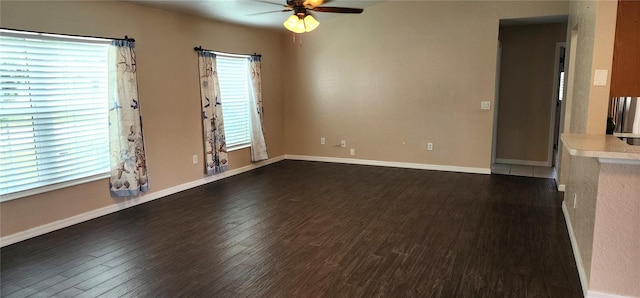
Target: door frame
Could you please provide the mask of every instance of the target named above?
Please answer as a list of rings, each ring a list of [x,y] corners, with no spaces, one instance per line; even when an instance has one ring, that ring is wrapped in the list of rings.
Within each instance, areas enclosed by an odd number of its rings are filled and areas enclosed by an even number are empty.
[[[498,128],[498,117],[500,85],[501,67],[502,45],[499,39],[497,42],[497,55],[496,66],[495,89],[494,93],[493,114],[493,124],[492,141],[491,164],[492,165],[496,163],[497,138]]]
[[[553,87],[553,94],[551,97],[551,121],[549,131],[549,138],[548,159],[545,166],[549,167],[553,166],[554,152],[554,147],[555,143],[556,135],[560,133],[560,123],[555,122],[561,120],[556,118],[557,109],[561,109],[561,104],[558,104],[559,99],[560,71],[559,67],[560,63],[561,48],[565,47],[565,58],[566,56],[566,42],[556,42],[556,46],[554,66]],[[567,76],[565,72],[565,81]]]

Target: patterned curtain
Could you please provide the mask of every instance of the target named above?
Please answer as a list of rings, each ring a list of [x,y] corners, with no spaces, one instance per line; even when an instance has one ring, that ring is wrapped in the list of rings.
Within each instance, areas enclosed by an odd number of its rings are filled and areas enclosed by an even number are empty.
[[[250,70],[249,77],[251,84],[249,95],[251,111],[250,115],[251,119],[251,160],[254,161],[266,160],[268,158],[267,149],[264,137],[263,122],[263,117],[264,111],[262,101],[261,78],[261,56],[257,55],[253,55],[249,57]]]
[[[205,156],[205,171],[208,175],[222,172],[226,170],[228,166],[228,161],[225,138],[219,84],[217,73],[216,58],[215,54],[207,51],[198,51],[202,110]]]
[[[117,40],[112,42],[109,51],[109,132],[111,176],[109,185],[111,196],[116,197],[134,196],[149,189],[146,160],[143,138],[142,122],[139,103],[136,74],[136,59],[134,51],[134,42],[125,40]]]

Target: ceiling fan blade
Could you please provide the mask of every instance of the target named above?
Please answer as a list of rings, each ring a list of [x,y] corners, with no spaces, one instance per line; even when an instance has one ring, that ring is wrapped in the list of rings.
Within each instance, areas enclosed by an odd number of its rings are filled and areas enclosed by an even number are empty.
[[[264,12],[249,14],[245,15],[247,16],[254,16],[266,14],[281,12],[288,12],[293,11],[290,9],[286,9],[282,10],[277,10]]]
[[[257,0],[253,0],[253,2],[265,3],[266,4],[274,5],[282,7],[286,7],[288,6],[278,3],[276,3],[267,1]]]
[[[358,8],[354,8],[334,7],[316,7],[309,10],[320,12],[341,13],[345,13],[358,14],[363,12],[363,9]]]

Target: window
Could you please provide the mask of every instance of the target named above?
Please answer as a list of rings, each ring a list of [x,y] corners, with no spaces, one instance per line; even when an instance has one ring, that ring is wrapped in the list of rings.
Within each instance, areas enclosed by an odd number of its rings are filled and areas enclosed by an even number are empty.
[[[70,38],[43,34],[25,33],[2,29],[0,40],[0,195],[6,200],[109,176],[108,111],[108,40]]]
[[[558,98],[561,102],[564,98],[564,90],[565,72],[561,70],[560,74],[559,91]]]
[[[249,77],[249,60],[245,57],[233,57],[218,55],[216,57],[218,78],[220,86],[225,135],[228,150],[250,147],[250,131],[251,125],[249,111],[249,90],[250,86]]]

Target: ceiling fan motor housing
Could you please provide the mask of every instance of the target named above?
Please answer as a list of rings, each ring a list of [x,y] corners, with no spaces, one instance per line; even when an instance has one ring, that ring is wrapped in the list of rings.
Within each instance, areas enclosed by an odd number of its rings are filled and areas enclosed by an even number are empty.
[[[294,6],[293,9],[295,14],[302,17],[306,16],[308,13],[306,8],[302,6]]]

